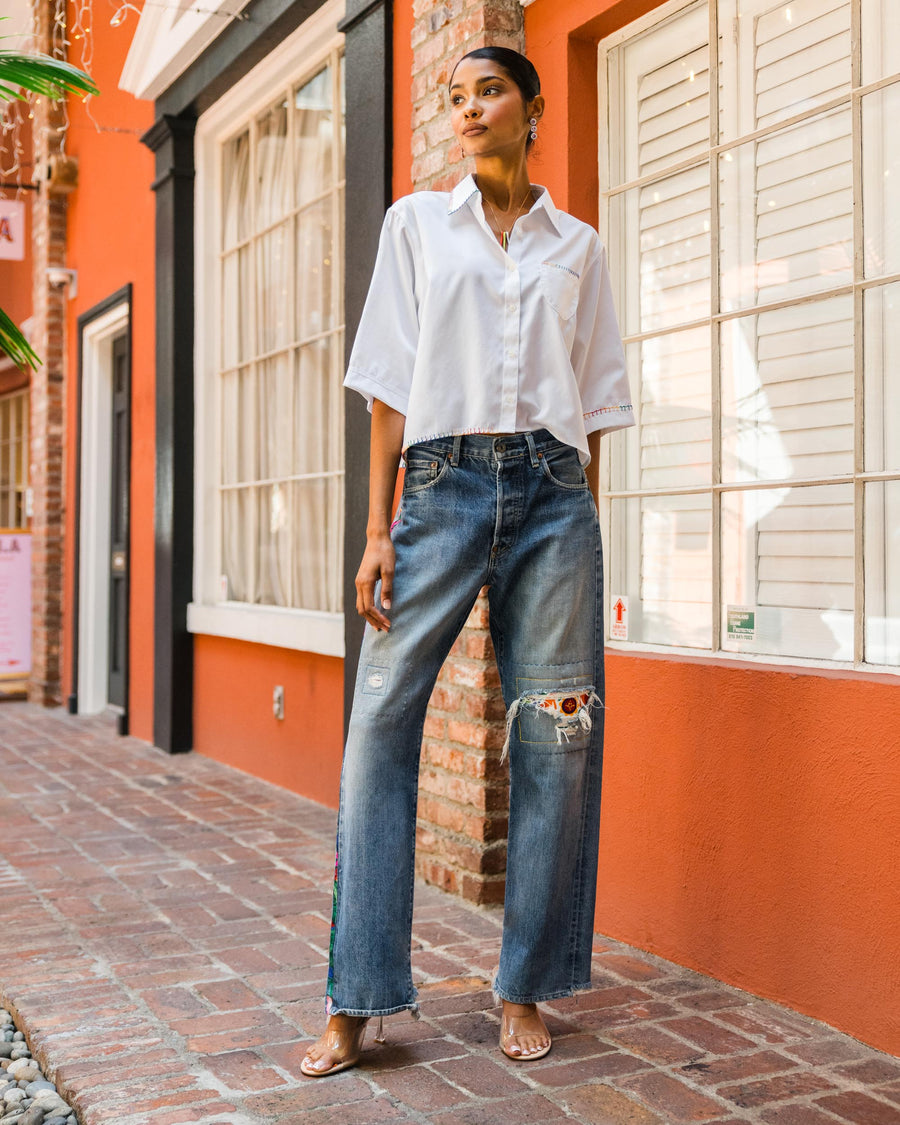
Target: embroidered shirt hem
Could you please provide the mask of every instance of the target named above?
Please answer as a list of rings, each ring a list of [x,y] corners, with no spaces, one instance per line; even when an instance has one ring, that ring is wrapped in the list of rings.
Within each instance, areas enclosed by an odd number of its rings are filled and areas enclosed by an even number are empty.
[[[583,414],[586,435],[594,432],[609,433],[635,425],[633,406],[629,404],[625,404],[604,406]]]

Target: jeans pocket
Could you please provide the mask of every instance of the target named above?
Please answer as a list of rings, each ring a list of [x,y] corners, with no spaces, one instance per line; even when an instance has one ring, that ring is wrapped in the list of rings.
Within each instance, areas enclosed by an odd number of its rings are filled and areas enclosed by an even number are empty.
[[[553,484],[564,489],[583,490],[588,488],[588,481],[577,452],[573,447],[561,445],[540,451],[540,462],[545,477]]]
[[[405,457],[406,463],[403,487],[403,495],[408,496],[424,491],[434,486],[444,475],[449,465],[449,457],[445,452],[417,448],[408,449]]]
[[[540,282],[542,291],[545,298],[563,320],[568,320],[576,313],[580,287],[580,277],[576,272],[557,263],[545,261],[540,266]]]

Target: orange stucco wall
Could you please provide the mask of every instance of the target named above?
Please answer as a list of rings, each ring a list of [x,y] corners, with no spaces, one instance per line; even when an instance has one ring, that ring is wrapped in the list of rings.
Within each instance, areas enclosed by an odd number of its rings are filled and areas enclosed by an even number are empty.
[[[611,654],[608,658],[608,703],[596,929],[827,1021],[882,1049],[900,1053],[900,737],[900,678],[798,671],[721,663]],[[528,52],[539,70],[548,104],[532,178],[548,185],[557,203],[588,221],[597,220],[596,43],[601,37],[656,6],[656,0],[568,0],[535,0],[525,14]]]
[[[32,314],[32,226],[31,201],[33,193],[27,190],[19,193],[18,198],[25,203],[25,230],[24,259],[20,261],[0,259],[0,306],[19,326]],[[4,364],[4,369],[0,371],[0,395],[27,385],[29,375]],[[30,124],[25,111],[20,107],[19,112],[21,141],[26,155],[31,153]],[[13,164],[12,146],[6,138],[0,137],[0,168],[11,168]],[[22,169],[22,182],[29,183],[31,179],[30,163]],[[2,192],[6,199],[16,199],[16,191],[11,188]],[[2,177],[4,182],[16,183],[16,174]],[[30,155],[22,158],[30,162]]]
[[[74,492],[76,480],[74,428],[77,416],[77,317],[127,284],[132,283],[132,396],[130,664],[130,733],[147,741],[152,739],[155,400],[154,197],[150,187],[154,176],[153,155],[138,139],[153,122],[153,107],[118,89],[118,82],[135,26],[133,19],[113,29],[108,19],[96,18],[91,31],[95,38],[92,74],[102,93],[91,101],[92,122],[80,100],[70,98],[67,152],[79,159],[79,186],[68,198],[68,266],[78,271],[78,294],[67,305],[67,430],[63,696],[70,693],[73,645],[72,610],[74,587]],[[69,56],[79,66],[80,54],[76,47]]]
[[[195,637],[194,747],[199,752],[242,769],[332,807],[337,808],[343,739],[343,660],[208,636]],[[411,0],[395,6],[393,30],[394,54],[393,126],[395,139],[392,173],[394,198],[411,191],[409,143],[412,109],[409,76],[412,63],[411,35],[413,16]],[[272,717],[272,694],[275,684],[284,685],[286,694],[285,718],[282,722]]]
[[[200,752],[332,807],[337,807],[343,725],[343,660],[211,636],[195,637],[195,746]],[[282,685],[285,695],[285,719],[273,718],[272,699],[274,685]]]

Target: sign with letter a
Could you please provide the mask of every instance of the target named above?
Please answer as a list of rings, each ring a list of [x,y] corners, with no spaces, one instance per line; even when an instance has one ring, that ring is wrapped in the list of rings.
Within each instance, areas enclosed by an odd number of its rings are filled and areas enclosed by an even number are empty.
[[[25,202],[0,198],[0,259],[22,261],[25,256]]]

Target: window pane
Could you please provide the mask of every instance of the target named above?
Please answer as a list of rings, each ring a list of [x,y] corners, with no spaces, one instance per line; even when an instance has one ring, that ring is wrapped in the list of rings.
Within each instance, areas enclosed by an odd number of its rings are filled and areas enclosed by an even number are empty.
[[[621,499],[612,501],[611,607],[620,596],[628,599],[628,641],[674,646],[708,648],[710,641],[712,588],[711,583],[711,508],[709,495]]]
[[[333,202],[330,196],[300,212],[297,217],[296,257],[295,274],[298,334],[300,340],[335,327],[335,310],[333,306],[333,268],[334,256]]]
[[[849,295],[727,321],[722,324],[722,480],[749,481],[834,475],[853,471],[853,302]]]
[[[879,472],[900,469],[900,283],[866,289],[864,302],[865,412],[865,465],[868,472]]]
[[[824,103],[849,91],[851,87],[850,46],[851,0],[790,0],[773,4],[771,0],[718,0],[718,23],[720,34],[720,125],[722,141],[732,140]]]
[[[799,297],[851,282],[853,261],[851,113],[844,108],[723,153],[719,165],[721,195],[720,228],[722,307],[724,311]]]
[[[706,317],[710,312],[710,225],[708,167],[704,165],[642,187],[631,189],[613,198],[610,222],[614,232],[614,272],[626,295],[619,303],[625,335],[657,331]]]
[[[342,477],[336,476],[298,482],[293,487],[294,509],[294,531],[293,557],[296,604],[303,608],[333,612],[340,611],[342,599],[340,585],[343,530]]]
[[[252,318],[251,247],[245,246],[224,258],[222,265],[222,287],[221,362],[223,368],[230,368],[251,358],[253,348],[251,326]]]
[[[295,421],[293,413],[292,376],[293,359],[289,352],[284,352],[260,363],[257,376],[258,396],[255,413],[258,420],[259,450],[259,480],[269,480],[282,478],[291,474],[295,433]]]
[[[242,601],[253,601],[250,583],[251,553],[254,549],[255,539],[255,521],[251,521],[255,488],[225,489],[222,494],[222,573],[227,580],[227,600]]]
[[[332,70],[327,67],[294,92],[295,117],[295,205],[301,205],[306,201],[319,195],[330,187],[333,181],[332,153],[334,141],[334,131],[332,97]]]
[[[866,660],[873,664],[900,665],[900,481],[871,482],[866,485],[865,534],[866,630]]]
[[[725,650],[840,661],[853,660],[854,517],[852,484],[725,493],[722,498],[723,567],[723,615],[722,646]]]
[[[264,229],[285,215],[291,204],[291,174],[287,138],[287,102],[283,102],[269,110],[258,122],[256,158],[257,196],[254,226],[257,231]]]
[[[291,485],[287,484],[262,486],[257,490],[258,514],[258,560],[256,596],[254,600],[257,604],[287,606],[291,605],[292,534],[289,498]]]
[[[293,264],[290,241],[291,225],[290,221],[279,225],[256,241],[257,273],[258,283],[256,287],[257,313],[257,353],[267,353],[275,348],[284,346],[293,340],[293,331],[290,299]]]
[[[869,277],[900,272],[900,153],[900,132],[897,127],[900,116],[900,85],[893,85],[866,96],[862,101],[863,206],[864,223],[865,271]]]
[[[251,231],[249,185],[250,166],[249,161],[250,147],[249,132],[244,132],[223,146],[223,207],[222,249],[227,249],[248,237]]]
[[[221,483],[226,484],[258,480],[258,441],[255,427],[247,423],[256,416],[256,377],[250,369],[245,368],[237,372],[231,372],[221,376],[220,385],[222,429],[221,434]]]
[[[895,0],[862,0],[861,34],[863,83],[868,84],[897,73],[900,69],[900,7]]]
[[[613,434],[612,489],[653,489],[711,483],[710,350],[710,330],[705,327],[631,343],[626,348],[628,368],[638,406],[636,426]]]
[[[298,474],[327,471],[339,471],[343,466],[332,448],[331,436],[335,427],[333,420],[341,417],[339,409],[339,397],[342,392],[340,379],[335,377],[334,351],[338,345],[337,337],[327,337],[313,342],[301,348],[297,355],[294,385],[294,407],[297,418],[320,419],[319,425],[304,427],[302,439],[296,443],[292,472]]]
[[[663,22],[644,35],[631,40],[610,55],[611,72],[622,85],[621,114],[621,159],[613,169],[612,183],[617,184],[662,171],[681,161],[695,157],[703,158],[709,147],[708,15],[704,3]]]

